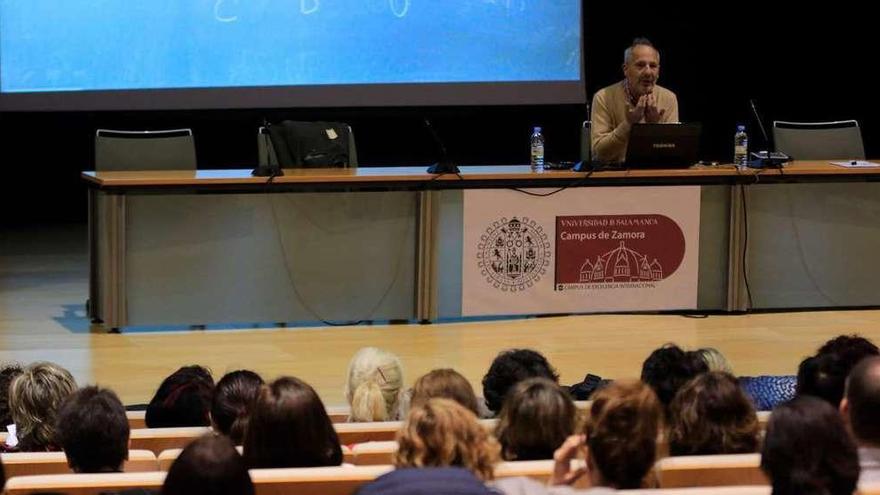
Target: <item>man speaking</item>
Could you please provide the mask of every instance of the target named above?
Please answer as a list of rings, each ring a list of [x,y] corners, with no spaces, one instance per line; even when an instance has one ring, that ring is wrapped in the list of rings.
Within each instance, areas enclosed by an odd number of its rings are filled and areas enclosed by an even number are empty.
[[[647,38],[636,38],[630,47],[625,50],[623,68],[624,80],[601,89],[594,95],[591,114],[591,148],[594,159],[604,162],[621,162],[625,160],[631,125],[637,123],[669,123],[678,122],[678,105],[676,95],[671,91],[656,84],[659,77],[660,67],[660,58],[659,53]]]

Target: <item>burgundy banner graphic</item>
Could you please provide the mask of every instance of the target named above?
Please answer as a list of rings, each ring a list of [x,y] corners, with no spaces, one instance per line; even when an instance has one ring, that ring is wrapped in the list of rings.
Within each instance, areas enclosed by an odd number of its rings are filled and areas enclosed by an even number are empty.
[[[556,218],[556,255],[555,290],[608,289],[633,287],[650,288],[676,271],[682,263],[685,253],[685,240],[683,232],[679,225],[666,215],[639,215],[560,216]]]

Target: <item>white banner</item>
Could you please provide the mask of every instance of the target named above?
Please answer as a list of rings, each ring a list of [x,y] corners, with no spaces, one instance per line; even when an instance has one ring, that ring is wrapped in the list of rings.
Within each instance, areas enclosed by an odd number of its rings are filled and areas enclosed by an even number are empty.
[[[700,197],[700,186],[606,187],[571,188],[543,198],[512,190],[464,190],[464,224],[462,316],[583,312],[635,311],[694,309],[697,303]],[[527,189],[534,194],[548,193],[551,189]]]

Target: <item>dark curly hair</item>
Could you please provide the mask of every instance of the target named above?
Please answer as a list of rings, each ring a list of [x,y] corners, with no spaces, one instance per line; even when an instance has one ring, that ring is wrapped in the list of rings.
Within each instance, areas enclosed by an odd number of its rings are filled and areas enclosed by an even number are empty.
[[[488,408],[495,413],[499,412],[507,394],[514,385],[525,379],[535,377],[543,377],[558,383],[558,374],[543,355],[536,351],[529,349],[512,349],[501,352],[494,360],[482,381],[484,399]]]
[[[844,394],[846,379],[852,369],[863,359],[867,357],[880,355],[877,347],[868,340],[857,335],[842,335],[830,340],[820,347],[815,356],[806,359],[799,365],[796,391],[797,395],[811,395],[827,401],[835,407],[839,406]]]
[[[700,374],[709,371],[706,363],[697,352],[686,352],[676,345],[672,344],[667,344],[651,353],[648,358],[644,361],[641,374],[641,380],[652,388],[657,395],[662,404],[666,407],[671,403],[677,392],[688,381]]]

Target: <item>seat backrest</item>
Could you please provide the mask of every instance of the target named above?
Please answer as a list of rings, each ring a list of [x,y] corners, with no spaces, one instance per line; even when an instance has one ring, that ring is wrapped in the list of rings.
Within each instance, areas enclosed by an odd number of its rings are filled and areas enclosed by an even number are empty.
[[[26,495],[34,493],[63,493],[67,495],[96,495],[106,492],[117,492],[129,489],[140,488],[159,490],[164,482],[166,472],[154,471],[152,472],[118,473],[79,474],[59,474],[15,477],[7,480],[5,495]]]
[[[95,171],[157,170],[195,170],[197,162],[193,135],[190,129],[147,131],[130,131],[98,129],[95,136]]]
[[[861,159],[865,158],[864,146],[858,122],[854,120],[845,121],[808,123],[798,122],[773,121],[773,135],[776,151],[784,152],[796,160]]]
[[[208,427],[176,427],[172,428],[152,428],[132,429],[130,433],[130,449],[136,449],[149,450],[158,456],[162,452],[170,449],[183,448],[191,442],[199,437],[208,433],[212,430]]]
[[[668,457],[656,462],[655,469],[660,488],[700,487],[715,486],[752,485],[764,485],[770,483],[760,468],[760,454],[746,454],[689,456]]]
[[[352,495],[363,485],[372,481],[382,475],[393,470],[393,466],[386,465],[382,466],[348,466],[309,468],[251,469],[250,474],[256,489],[256,495],[281,495],[317,493],[323,495]]]
[[[345,168],[354,168],[358,166],[356,147],[352,129],[348,124],[335,122],[301,122],[289,120],[258,130],[258,159],[260,165],[278,164],[282,168],[305,168],[341,166]]]
[[[130,429],[135,429],[146,428],[145,418],[146,410],[126,410],[126,415]]]
[[[621,495],[771,495],[772,490],[770,486],[725,486],[723,487],[674,488],[668,489],[645,489],[623,490],[617,491],[616,494]]]
[[[6,477],[53,474],[67,474],[73,472],[68,465],[67,459],[64,452],[18,452],[0,454],[5,472]],[[157,459],[153,452],[142,450],[130,450],[128,460],[124,463],[123,472],[143,472],[156,471],[158,467]]]
[[[384,422],[342,423],[334,424],[340,443],[344,445],[350,445],[374,441],[390,441],[395,439],[397,433],[403,425],[402,421],[388,421]]]
[[[347,422],[350,415],[350,407],[346,406],[326,406],[327,413],[330,418],[332,423],[342,423]]]
[[[167,472],[182,452],[182,448],[165,450],[156,456],[159,470]],[[354,456],[352,451],[348,446],[341,446],[343,455],[343,463],[353,464]],[[243,446],[237,446],[236,448],[239,453],[243,454]]]
[[[591,160],[591,121],[587,120],[583,122],[580,134],[580,160],[588,164]]]
[[[392,464],[394,456],[398,449],[398,442],[394,441],[373,441],[352,445],[350,450],[351,454],[351,459],[347,461],[355,465],[361,466],[370,465],[381,465]]]

